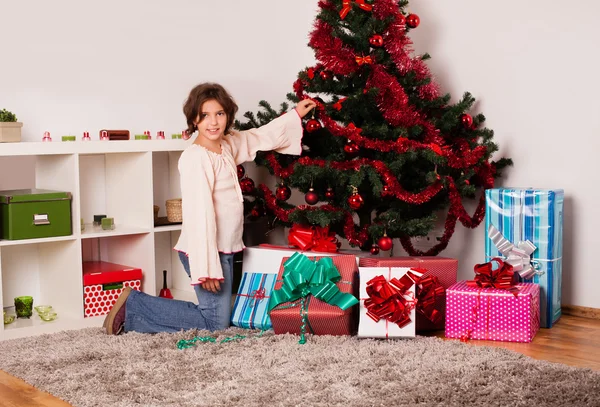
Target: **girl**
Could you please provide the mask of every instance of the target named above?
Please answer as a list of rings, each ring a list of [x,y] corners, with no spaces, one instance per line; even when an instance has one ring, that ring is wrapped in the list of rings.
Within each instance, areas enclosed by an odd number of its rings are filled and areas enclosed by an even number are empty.
[[[175,247],[186,272],[191,278],[198,300],[198,305],[188,302],[159,298],[129,289],[125,289],[105,319],[104,327],[109,334],[132,331],[149,333],[166,332],[194,329],[220,330],[229,327],[231,311],[233,256],[244,248],[242,240],[243,224],[243,198],[237,175],[237,165],[254,159],[257,151],[275,151],[286,154],[301,155],[302,126],[301,119],[317,105],[310,98],[299,102],[294,110],[257,129],[239,132],[231,129],[238,107],[227,91],[220,85],[212,83],[203,83],[192,89],[183,109],[187,120],[189,134],[198,132],[196,139],[181,155],[178,166],[180,174],[182,197],[183,222],[181,235]]]

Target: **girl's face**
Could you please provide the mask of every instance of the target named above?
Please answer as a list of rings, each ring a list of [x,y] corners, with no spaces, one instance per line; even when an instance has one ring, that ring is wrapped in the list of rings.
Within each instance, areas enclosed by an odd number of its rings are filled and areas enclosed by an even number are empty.
[[[227,116],[222,106],[215,100],[207,100],[202,106],[197,119],[198,136],[209,142],[220,142],[221,138],[223,137],[227,122]]]

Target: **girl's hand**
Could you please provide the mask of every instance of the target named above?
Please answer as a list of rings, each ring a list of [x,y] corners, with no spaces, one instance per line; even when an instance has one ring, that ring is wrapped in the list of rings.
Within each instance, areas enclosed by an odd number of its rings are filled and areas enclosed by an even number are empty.
[[[206,279],[202,284],[202,288],[210,292],[215,293],[216,293],[220,291],[220,283],[218,279]]]
[[[316,107],[316,103],[313,100],[309,99],[304,99],[297,104],[295,108],[299,115],[301,119],[302,118],[308,114],[312,109]]]

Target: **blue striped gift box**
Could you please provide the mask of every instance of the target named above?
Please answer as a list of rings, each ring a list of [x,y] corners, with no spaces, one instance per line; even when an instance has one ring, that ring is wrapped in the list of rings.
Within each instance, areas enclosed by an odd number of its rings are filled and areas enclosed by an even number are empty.
[[[537,283],[540,287],[540,322],[542,328],[549,328],[557,321],[561,314],[563,210],[564,193],[563,189],[552,189],[497,188],[486,190],[485,241],[486,262],[495,257],[503,257],[488,235],[488,228],[492,225],[509,241],[515,245],[522,241],[530,240],[537,248],[531,255],[531,262],[538,271],[532,278],[523,281]]]
[[[276,281],[277,274],[267,273],[257,273],[243,272],[239,289],[235,301],[232,314],[232,324],[239,327],[253,329],[270,329],[272,326],[270,317],[267,311],[270,297]]]

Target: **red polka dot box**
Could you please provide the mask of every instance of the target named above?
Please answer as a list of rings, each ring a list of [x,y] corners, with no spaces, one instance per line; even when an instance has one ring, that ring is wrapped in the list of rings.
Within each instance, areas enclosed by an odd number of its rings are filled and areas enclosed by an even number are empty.
[[[464,341],[472,339],[514,342],[531,342],[540,327],[540,290],[538,284],[526,283],[515,285],[519,289],[516,296],[507,290],[488,288],[482,289],[468,286],[465,281],[459,281],[446,290],[446,314],[445,337],[450,338],[459,338]]]
[[[141,287],[142,271],[141,269],[113,263],[97,261],[89,261],[83,263],[84,305],[84,316],[87,317],[99,316],[107,314],[115,303],[118,297],[122,292],[124,287],[128,286],[139,291]]]

